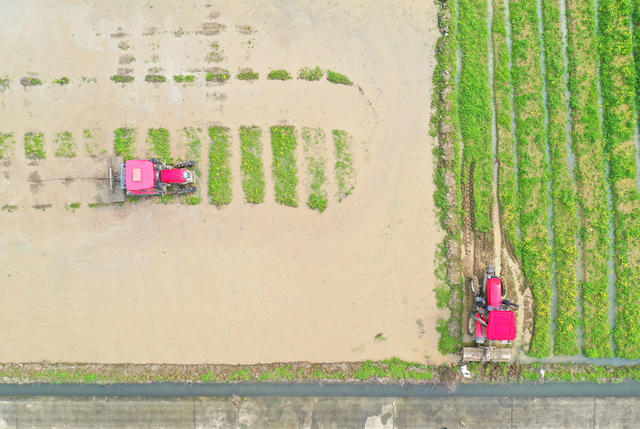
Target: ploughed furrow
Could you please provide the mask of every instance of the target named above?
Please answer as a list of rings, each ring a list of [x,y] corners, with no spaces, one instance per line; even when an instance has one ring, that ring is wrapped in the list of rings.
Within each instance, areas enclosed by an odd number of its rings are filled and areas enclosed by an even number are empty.
[[[519,218],[518,209],[512,120],[511,83],[510,54],[506,36],[505,11],[505,0],[493,0],[492,4],[493,10],[492,39],[494,55],[494,94],[496,115],[497,157],[499,162],[498,183],[498,197],[500,204],[502,220],[502,224],[507,241],[515,250],[517,246],[517,231]]]
[[[512,75],[514,90],[514,105],[516,117],[516,135],[518,158],[518,171],[521,241],[520,245],[523,271],[527,283],[531,288],[535,302],[535,323],[529,354],[538,357],[548,357],[551,352],[552,269],[549,223],[548,163],[546,159],[546,142],[540,57],[541,51],[536,1],[526,0],[511,0],[510,5],[510,14],[512,33],[512,56],[513,60]]]
[[[545,62],[545,79],[547,94],[546,104],[548,115],[547,141],[549,145],[552,188],[551,194],[553,210],[552,226],[554,235],[554,244],[553,255],[556,265],[556,279],[557,309],[555,317],[554,342],[554,355],[572,355],[579,354],[578,335],[578,284],[576,266],[578,252],[576,240],[579,227],[574,183],[569,171],[568,160],[566,120],[567,116],[564,55],[562,42],[561,19],[559,0],[542,0],[542,21]]]
[[[471,0],[460,0],[458,36],[462,55],[462,67],[460,73],[459,102],[460,128],[464,146],[463,155],[463,180],[467,185],[473,201],[473,227],[476,232],[487,233],[492,231],[492,193],[493,171],[491,127],[492,117],[488,62],[489,55],[488,38],[488,18],[487,3]]]
[[[583,337],[583,352],[588,357],[609,357],[613,354],[611,344],[611,328],[609,322],[609,312],[610,306],[608,296],[609,224],[611,215],[607,203],[607,192],[606,164],[598,106],[598,64],[595,15],[593,0],[567,0],[566,7],[568,31],[569,82],[572,131],[572,143],[576,161],[575,169],[578,203],[581,216],[581,227],[580,234],[583,247],[584,280],[582,284],[582,303],[584,324]]]
[[[637,185],[637,171],[634,136],[635,128],[635,76],[633,66],[632,37],[631,32],[631,4],[629,0],[600,0],[598,11],[600,47],[600,72],[603,106],[603,129],[605,146],[609,161],[609,178],[612,188],[616,284],[616,310],[614,336],[617,356],[627,358],[640,358],[640,198]]]

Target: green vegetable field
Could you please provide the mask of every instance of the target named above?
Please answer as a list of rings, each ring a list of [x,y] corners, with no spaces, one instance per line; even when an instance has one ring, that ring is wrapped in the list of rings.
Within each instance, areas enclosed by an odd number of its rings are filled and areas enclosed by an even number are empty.
[[[640,358],[640,187],[638,183],[638,105],[640,101],[640,0],[489,0],[483,3],[470,0],[438,1],[441,37],[436,48],[437,65],[434,73],[435,99],[432,131],[438,138],[436,154],[436,203],[447,234],[443,246],[454,249],[498,228],[502,253],[485,252],[482,262],[472,253],[456,250],[459,265],[475,267],[473,272],[456,273],[451,251],[442,263],[448,278],[477,275],[476,265],[504,264],[509,257],[515,261],[534,302],[527,306],[530,315],[518,329],[531,335],[521,344],[528,355],[539,358],[566,356]],[[472,340],[464,337],[461,318],[454,313],[470,310],[459,303],[459,283],[449,280],[436,290],[452,313],[448,323],[442,320],[440,350],[451,354]],[[493,195],[497,195],[498,217],[493,211]],[[463,219],[454,223],[447,219]]]

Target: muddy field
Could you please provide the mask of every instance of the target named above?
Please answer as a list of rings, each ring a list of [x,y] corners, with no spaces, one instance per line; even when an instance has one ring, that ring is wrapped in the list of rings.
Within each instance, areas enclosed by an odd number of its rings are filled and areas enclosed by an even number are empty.
[[[0,95],[0,133],[14,133],[0,168],[0,275],[0,361],[243,363],[286,361],[348,361],[395,356],[409,360],[443,362],[437,350],[434,255],[441,236],[433,213],[431,139],[427,134],[436,31],[435,7],[429,2],[343,1],[327,3],[283,0],[240,2],[17,1],[5,0],[0,15],[0,77],[8,83]],[[221,209],[206,203],[206,189],[200,205],[146,201],[120,206],[88,207],[102,200],[108,157],[113,155],[114,129],[122,127],[136,128],[136,156],[148,154],[147,128],[168,128],[173,156],[186,157],[185,127],[199,128],[201,171],[209,171],[207,126],[230,127],[233,201]],[[292,208],[275,204],[268,127],[281,124],[319,128],[328,136],[337,128],[352,134],[356,190],[339,204],[332,161],[327,171],[328,210],[321,214],[307,208],[303,198],[308,179],[299,175],[300,207]],[[253,206],[242,201],[238,127],[257,124],[263,131],[266,202]],[[280,82],[265,79],[270,70],[284,68],[297,75],[299,68],[317,66],[342,72],[354,82],[353,86],[295,79]],[[22,138],[29,132],[43,133],[45,160],[27,159]],[[74,135],[75,158],[57,158],[56,134],[67,131]],[[233,77],[223,84],[204,79],[216,67],[228,70]],[[248,67],[260,74],[255,82],[236,79],[235,74]],[[300,172],[307,168],[300,141],[296,153]],[[171,76],[194,74],[194,83],[175,83]],[[165,75],[167,82],[147,83],[147,75]],[[132,83],[116,83],[113,76],[132,76]],[[331,161],[332,145],[327,138],[325,152]],[[70,79],[67,85],[52,82],[63,77]]]

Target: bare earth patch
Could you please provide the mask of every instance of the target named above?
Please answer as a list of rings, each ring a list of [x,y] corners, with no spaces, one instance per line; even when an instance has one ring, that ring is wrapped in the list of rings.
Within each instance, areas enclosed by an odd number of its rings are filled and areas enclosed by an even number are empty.
[[[1,74],[12,79],[0,106],[0,133],[12,133],[20,144],[26,131],[43,132],[46,153],[54,155],[54,134],[68,130],[80,143],[85,129],[100,129],[91,152],[79,143],[76,157],[27,161],[23,149],[16,150],[0,179],[0,205],[19,206],[18,211],[0,211],[0,327],[0,361],[207,363],[246,363],[292,361],[339,362],[392,357],[437,364],[445,360],[437,351],[434,257],[441,236],[433,210],[431,139],[427,134],[436,31],[435,6],[430,2],[370,0],[339,0],[329,8],[311,0],[266,0],[220,3],[215,14],[202,2],[157,1],[154,6],[126,0],[46,1],[4,0],[0,23]],[[203,182],[209,170],[207,128],[217,125],[231,129],[233,201],[220,209],[205,202],[191,206],[177,202],[164,205],[151,201],[104,207],[100,199],[108,158],[113,155],[113,129],[136,128],[136,156],[144,155],[148,128],[168,128],[174,158],[186,157],[183,127],[200,128]],[[357,185],[343,202],[336,201],[335,160],[329,159],[326,189],[331,201],[323,214],[307,208],[303,175],[307,170],[302,144],[297,144],[299,208],[284,207],[275,203],[268,127],[283,124],[321,129],[329,137],[333,128],[347,131],[353,138],[352,149]],[[241,179],[239,127],[260,126],[264,140],[265,202],[254,206],[244,202]],[[276,67],[294,71],[318,65],[346,74],[355,86],[297,79],[275,82],[265,78]],[[233,75],[223,84],[206,81],[207,55],[214,41],[225,54],[219,66]],[[144,81],[151,63],[162,68],[167,82],[155,86]],[[236,71],[249,67],[261,76],[251,84],[235,79]],[[121,85],[111,81],[124,63],[135,80]],[[45,85],[23,89],[20,78],[36,72]],[[193,85],[177,84],[171,76],[196,74]],[[72,84],[61,86],[47,83],[58,76],[68,76]],[[80,204],[74,212],[64,209],[69,203]],[[44,211],[31,208],[52,204]]]

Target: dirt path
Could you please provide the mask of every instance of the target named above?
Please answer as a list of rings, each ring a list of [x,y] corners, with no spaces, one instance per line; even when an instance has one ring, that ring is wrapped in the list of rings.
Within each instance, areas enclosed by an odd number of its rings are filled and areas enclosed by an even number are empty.
[[[312,1],[269,1],[220,3],[159,1],[144,5],[127,1],[7,1],[0,16],[0,76],[9,76],[12,86],[0,96],[0,132],[13,132],[17,138],[12,158],[0,179],[0,205],[18,205],[16,212],[0,211],[0,289],[1,361],[196,362],[243,363],[275,361],[344,361],[395,356],[418,361],[442,362],[437,346],[433,259],[440,236],[433,211],[431,139],[427,136],[435,35],[435,7],[429,3],[342,0],[327,7]],[[203,173],[208,169],[206,127],[218,123],[232,128],[234,197],[230,205],[220,210],[205,203],[190,208],[181,204],[160,205],[150,201],[118,207],[88,208],[86,204],[96,199],[98,183],[49,179],[102,176],[106,158],[112,151],[113,129],[127,125],[138,129],[137,155],[146,153],[145,130],[153,126],[170,129],[174,154],[185,148],[178,130],[185,126],[201,128]],[[333,200],[322,216],[302,206],[293,210],[274,203],[267,126],[282,123],[323,128],[331,145],[330,130],[339,127],[353,134],[357,176],[356,192],[339,205]],[[254,207],[241,201],[237,127],[256,124],[263,128],[267,190],[265,203]],[[296,72],[299,67],[317,65],[343,72],[358,85],[353,87],[302,81],[271,82],[264,77],[272,67]],[[205,69],[218,66],[234,73],[247,66],[262,74],[254,83],[232,79],[223,86],[204,82]],[[47,160],[33,162],[25,159],[21,136],[30,130],[45,133]],[[68,130],[77,138],[78,156],[72,159],[54,159],[53,135]],[[198,75],[194,84],[144,82],[147,73]],[[99,157],[91,158],[82,146],[82,130],[96,130]],[[123,67],[135,82],[120,85],[109,79]],[[44,85],[24,88],[17,81],[35,74]],[[76,212],[66,211],[63,204],[77,201],[83,204]],[[50,80],[66,76],[72,81],[66,86],[53,85]],[[33,209],[31,205],[52,204],[45,212]],[[208,56],[215,41],[221,56]]]

